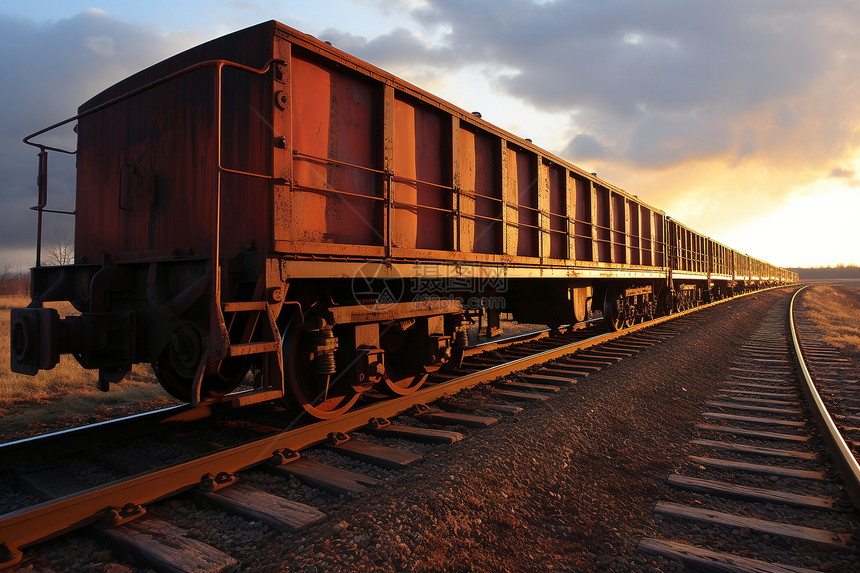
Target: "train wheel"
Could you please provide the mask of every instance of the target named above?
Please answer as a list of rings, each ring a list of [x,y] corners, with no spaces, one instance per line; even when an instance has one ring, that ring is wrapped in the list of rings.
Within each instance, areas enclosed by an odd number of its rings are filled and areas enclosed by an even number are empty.
[[[307,349],[309,344],[320,342],[325,338],[331,340],[330,329],[302,330],[298,325],[291,322],[284,330],[282,338],[282,348],[284,360],[285,392],[285,403],[294,412],[298,414],[305,413],[317,419],[333,419],[343,414],[353,406],[361,394],[345,377],[334,371],[333,349],[330,356],[311,356]],[[327,365],[320,365],[320,359],[327,360]]]
[[[643,305],[642,311],[637,322],[647,322],[653,320],[655,316],[655,312],[656,304],[650,300],[647,300]]]
[[[214,398],[223,396],[235,389],[242,381],[250,368],[250,362],[245,358],[234,357],[224,360],[218,374],[204,376],[201,387],[201,398]],[[171,396],[185,402],[191,402],[194,377],[177,371],[170,359],[169,352],[166,348],[152,365],[156,377],[161,385]]]
[[[615,331],[630,327],[634,324],[635,314],[633,309],[628,303],[624,294],[614,287],[610,287],[607,291],[605,297],[603,311],[606,322],[610,329]]]
[[[624,320],[622,328],[628,328],[634,325],[636,320],[635,314],[632,308],[630,308],[627,315]]]

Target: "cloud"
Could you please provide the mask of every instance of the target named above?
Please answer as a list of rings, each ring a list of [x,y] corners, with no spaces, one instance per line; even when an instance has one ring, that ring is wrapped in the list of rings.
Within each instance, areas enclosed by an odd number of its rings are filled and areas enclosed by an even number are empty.
[[[353,55],[396,74],[418,67],[431,67],[438,70],[453,70],[464,63],[464,58],[444,45],[440,46],[426,41],[415,32],[402,28],[397,28],[371,39],[353,35],[330,27],[319,34],[321,40],[331,42],[332,45]]]
[[[611,150],[593,135],[585,133],[580,133],[572,138],[569,143],[563,154],[572,156],[605,159],[609,159],[613,158]]]
[[[94,53],[109,58],[114,56],[114,39],[109,36],[90,36],[86,38],[85,45]]]
[[[831,0],[812,3],[796,0],[752,2],[737,0],[722,2],[664,0],[608,0],[599,3],[583,0],[526,5],[516,0],[428,0],[412,14],[426,27],[442,26],[449,30],[446,39],[450,65],[456,53],[508,71],[496,79],[499,88],[540,108],[562,112],[581,112],[580,117],[602,116],[589,131],[593,138],[572,140],[568,150],[586,153],[573,159],[615,157],[641,167],[665,168],[694,159],[746,160],[777,152],[768,160],[781,161],[798,148],[780,144],[787,132],[803,133],[808,161],[818,161],[847,144],[854,131],[842,119],[858,109],[860,87],[853,77],[860,54],[855,31],[860,25],[860,4]]]
[[[831,170],[829,176],[832,178],[853,180],[856,174],[853,169],[846,168],[838,166]]]
[[[36,149],[23,144],[21,139],[41,128],[74,115],[78,105],[119,80],[201,41],[192,34],[161,34],[152,29],[119,20],[99,10],[90,9],[72,18],[45,23],[0,15],[0,76],[6,79],[0,97],[0,169],[4,182],[0,190],[0,244],[10,252],[19,252],[34,244],[36,216],[28,209],[36,200]],[[51,153],[49,160],[49,206],[58,209],[74,209],[74,158]],[[72,225],[71,216],[45,215],[46,236],[56,232],[70,237]],[[70,127],[38,138],[43,142],[74,149],[75,139]]]

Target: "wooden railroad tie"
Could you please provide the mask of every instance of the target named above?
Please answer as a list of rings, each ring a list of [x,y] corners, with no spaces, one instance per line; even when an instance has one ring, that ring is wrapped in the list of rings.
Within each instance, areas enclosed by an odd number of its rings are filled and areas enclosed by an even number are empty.
[[[272,465],[266,466],[269,470],[294,476],[309,485],[336,495],[364,492],[368,486],[376,485],[379,480],[364,475],[319,463],[305,458],[301,458],[283,465]]]
[[[695,569],[710,570],[726,572],[742,572],[746,571],[760,573],[818,573],[809,569],[781,565],[743,557],[721,552],[717,552],[675,542],[648,538],[643,538],[637,547],[637,551],[661,556],[682,562],[685,566]]]
[[[712,448],[743,453],[782,458],[793,458],[798,459],[813,460],[819,457],[814,453],[766,447],[704,439],[694,439],[689,443]]]
[[[689,458],[693,461],[701,465],[733,470],[770,475],[816,480],[821,481],[826,479],[825,473],[821,471],[798,469],[778,466],[748,463],[725,459],[690,455]]]
[[[293,531],[320,521],[326,517],[324,513],[312,507],[296,502],[241,484],[236,484],[211,493],[199,491],[196,495],[204,497],[207,501],[224,509],[252,521],[260,521],[279,531]]]
[[[789,493],[710,480],[675,474],[670,474],[666,480],[669,484],[680,489],[702,493],[745,499],[765,503],[776,503],[810,509],[838,510],[835,498],[829,498]]]
[[[720,525],[733,528],[745,528],[760,533],[769,534],[822,545],[844,550],[848,549],[848,541],[851,534],[844,534],[818,529],[753,518],[697,507],[693,507],[670,502],[660,501],[655,508],[655,513],[715,525]]]

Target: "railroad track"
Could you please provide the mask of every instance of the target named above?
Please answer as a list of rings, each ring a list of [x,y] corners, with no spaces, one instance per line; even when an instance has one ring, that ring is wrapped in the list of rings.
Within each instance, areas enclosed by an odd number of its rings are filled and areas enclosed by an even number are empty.
[[[859,400],[857,371],[832,348],[822,343],[812,324],[793,313],[797,292],[791,300],[774,307],[755,335],[745,343],[717,397],[709,401],[685,467],[667,476],[667,482],[677,490],[676,496],[658,501],[654,510],[660,536],[641,539],[639,551],[683,562],[687,567],[719,571],[860,571],[857,549],[858,516],[855,508],[860,507],[860,473],[855,456],[858,419],[848,412]],[[825,402],[843,412],[829,414]]]
[[[249,519],[266,520],[274,527],[290,529],[315,522],[322,514],[310,507],[282,501],[268,493],[234,485],[236,473],[260,465],[295,477],[341,495],[359,492],[376,480],[337,471],[296,455],[299,450],[322,444],[342,455],[356,456],[377,466],[397,467],[418,459],[407,450],[390,446],[392,438],[455,442],[462,434],[429,427],[447,423],[478,427],[492,424],[495,416],[516,413],[514,402],[540,401],[574,381],[632,355],[684,328],[677,323],[660,320],[620,333],[571,332],[562,336],[542,336],[515,346],[501,347],[467,357],[462,370],[442,372],[428,386],[409,396],[366,405],[335,420],[279,429],[269,423],[278,412],[257,408],[255,417],[232,420],[228,433],[215,428],[225,422],[218,411],[211,412],[209,425],[169,435],[174,458],[169,464],[154,453],[164,444],[143,444],[148,454],[106,449],[85,455],[105,459],[109,469],[74,466],[83,462],[63,463],[59,472],[56,464],[19,469],[14,474],[32,493],[2,492],[7,504],[0,519],[0,537],[6,552],[5,565],[11,565],[21,558],[20,550],[58,533],[86,527],[108,541],[111,547],[124,547],[158,568],[179,559],[178,555],[221,564],[224,570],[231,568],[232,558],[197,543],[175,545],[184,536],[166,522],[143,516],[149,503],[190,491]],[[51,453],[82,447],[88,441],[73,432],[48,437]],[[25,458],[27,449],[45,449],[46,441],[33,440],[4,447],[0,459]],[[185,418],[192,412],[181,408],[139,417],[150,427],[163,427],[165,420]],[[407,423],[386,421],[418,404],[435,403],[431,410],[417,409]],[[497,378],[497,383],[453,400],[439,400]],[[78,482],[68,476],[68,468],[90,476],[90,483]],[[360,429],[359,439],[344,441],[342,434]],[[123,422],[108,427],[121,429]]]

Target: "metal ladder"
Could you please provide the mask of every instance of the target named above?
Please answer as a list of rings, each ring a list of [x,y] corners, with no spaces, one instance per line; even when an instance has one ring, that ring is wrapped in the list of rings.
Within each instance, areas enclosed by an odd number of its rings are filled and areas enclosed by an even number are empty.
[[[222,302],[222,311],[230,343],[226,353],[226,357],[239,357],[262,355],[261,371],[255,381],[255,388],[228,397],[234,407],[280,398],[284,396],[284,374],[280,335],[271,306],[264,300],[265,282],[265,275],[260,275],[251,301]]]

